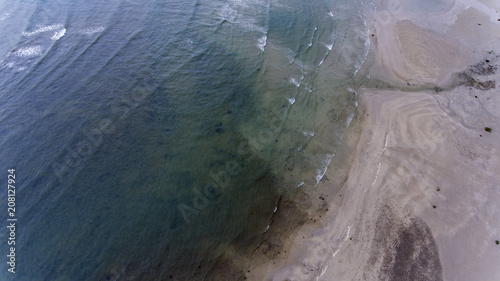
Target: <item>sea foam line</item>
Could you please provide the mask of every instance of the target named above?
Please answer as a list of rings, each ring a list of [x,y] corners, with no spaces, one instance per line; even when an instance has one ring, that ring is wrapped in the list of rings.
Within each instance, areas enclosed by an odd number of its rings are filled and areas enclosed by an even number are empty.
[[[62,30],[56,31],[52,37],[50,38],[55,41],[58,40],[65,35],[66,31],[65,27],[64,29],[63,27]]]
[[[334,156],[334,154],[326,154],[325,156],[326,158],[323,162],[323,167],[317,170],[316,177],[316,184],[318,184],[325,174]]]
[[[98,33],[104,31],[105,28],[103,26],[100,26],[96,27],[91,27],[85,28],[79,31],[79,33],[86,35],[91,35],[95,33]]]
[[[22,35],[25,36],[31,36],[44,32],[51,31],[59,29],[63,29],[65,27],[61,24],[57,24],[53,25],[50,25],[42,27],[30,32],[22,32]]]
[[[262,37],[258,39],[258,43],[257,45],[262,52],[264,51],[264,48],[267,44],[267,36],[266,35],[262,36]]]
[[[334,43],[329,44],[323,43],[324,46],[330,51],[331,51],[334,45]]]
[[[302,79],[303,81],[304,76],[301,76],[298,80],[294,78],[290,78],[289,81],[289,82],[293,84],[297,87],[299,87],[301,83]]]
[[[42,52],[42,47],[39,45],[35,45],[37,46],[24,47],[20,48],[13,53],[15,56],[22,57],[36,56],[41,54]]]

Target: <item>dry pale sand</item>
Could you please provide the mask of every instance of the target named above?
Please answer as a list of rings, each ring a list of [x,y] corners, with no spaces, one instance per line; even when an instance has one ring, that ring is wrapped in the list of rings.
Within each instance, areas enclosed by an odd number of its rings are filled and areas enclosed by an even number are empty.
[[[299,229],[287,243],[288,255],[265,269],[264,280],[500,280],[500,245],[495,244],[500,238],[500,91],[498,87],[500,56],[500,2],[495,0],[473,1],[447,1],[379,0],[371,24],[371,51],[363,70],[372,78],[366,89],[359,89],[361,104],[345,145],[353,160],[346,181],[335,179],[340,175],[333,167],[325,175],[331,180],[323,180],[317,190],[326,191],[341,183],[342,189],[326,199],[330,210],[313,226],[308,224]],[[486,132],[485,127],[492,127],[492,132]]]

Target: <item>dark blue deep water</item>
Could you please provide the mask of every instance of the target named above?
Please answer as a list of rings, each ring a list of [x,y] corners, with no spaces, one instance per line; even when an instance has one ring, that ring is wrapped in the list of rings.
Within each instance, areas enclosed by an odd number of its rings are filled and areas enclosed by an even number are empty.
[[[368,46],[363,6],[353,1],[286,1],[244,0],[238,1],[38,0],[0,0],[0,162],[2,186],[7,186],[7,169],[16,169],[16,274],[8,273],[7,187],[2,190],[0,204],[0,280],[208,280],[221,257],[230,249],[242,256],[251,254],[247,248],[258,244],[281,197],[300,188],[314,188],[330,163],[355,110],[356,101],[349,84],[365,58]]]

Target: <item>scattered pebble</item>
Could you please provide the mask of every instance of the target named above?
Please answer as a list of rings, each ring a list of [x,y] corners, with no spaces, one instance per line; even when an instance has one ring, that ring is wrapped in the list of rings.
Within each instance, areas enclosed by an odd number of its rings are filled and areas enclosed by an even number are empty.
[[[439,192],[440,191],[440,187],[437,187],[436,190],[437,191]]]
[[[431,206],[434,208],[437,208],[437,206],[435,205]]]
[[[492,132],[492,128],[489,127],[485,127],[485,131],[492,133],[490,132]]]
[[[498,240],[496,240],[495,242],[498,246],[500,243],[500,241]]]

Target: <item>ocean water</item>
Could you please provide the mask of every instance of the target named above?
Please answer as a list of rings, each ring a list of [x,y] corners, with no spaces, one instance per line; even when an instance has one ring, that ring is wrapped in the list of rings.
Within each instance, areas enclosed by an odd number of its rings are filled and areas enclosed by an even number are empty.
[[[244,258],[258,244],[282,198],[301,189],[313,190],[331,161],[357,106],[353,82],[369,48],[365,11],[371,2],[343,0],[321,1],[276,0],[157,1],[145,0],[79,1],[45,0],[0,1],[0,146],[0,166],[7,185],[7,169],[16,169],[16,274],[8,272],[7,190],[3,190],[0,218],[5,225],[0,233],[0,280],[213,280],[215,271],[233,265],[221,264],[221,257],[231,251]]]

